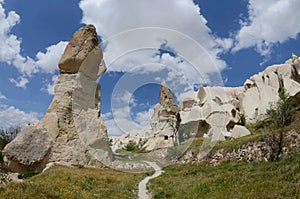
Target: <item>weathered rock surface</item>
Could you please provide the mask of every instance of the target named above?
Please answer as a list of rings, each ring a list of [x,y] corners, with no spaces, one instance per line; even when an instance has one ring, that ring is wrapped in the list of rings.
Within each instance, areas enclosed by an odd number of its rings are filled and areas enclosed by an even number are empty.
[[[251,134],[251,132],[244,126],[239,125],[235,125],[232,130],[232,137],[234,138],[238,138],[246,136]]]
[[[257,141],[252,141],[244,144],[239,147],[235,148],[218,149],[217,151],[207,151],[199,149],[199,151],[195,150],[196,149],[187,150],[183,156],[182,156],[178,162],[182,164],[191,163],[202,163],[214,165],[218,165],[223,162],[234,161],[248,161],[246,162],[270,161],[273,151],[271,146],[273,142],[269,143],[273,136],[269,136]],[[282,153],[280,156],[285,156],[291,153],[296,153],[300,146],[300,132],[296,130],[292,130],[284,133],[284,140],[283,144]]]
[[[156,149],[168,147],[172,146],[177,145],[179,141],[178,138],[178,131],[181,121],[179,112],[179,108],[175,101],[174,96],[172,92],[169,88],[165,82],[163,82],[160,89],[160,101],[154,108],[154,112],[151,121],[152,135],[144,146],[146,150],[150,151]]]
[[[119,149],[123,149],[130,141],[136,142],[135,143],[141,147],[142,147],[152,134],[152,129],[150,128],[145,128],[147,129],[135,130],[129,132],[120,136],[110,136],[109,139],[110,145],[112,149],[113,152],[115,152]]]
[[[103,54],[100,46],[95,27],[92,25],[88,25],[83,27],[73,34],[72,39],[67,46],[59,62],[59,68],[61,73],[74,74],[79,72],[83,72],[87,76],[93,80],[95,80],[105,72],[106,68],[105,64],[103,60]],[[98,66],[96,67],[89,67],[91,66]]]
[[[180,113],[182,121],[181,124],[194,128],[190,131],[192,136],[195,136],[198,131],[195,126],[195,122],[203,123],[204,120],[209,126],[211,128],[206,128],[204,134],[208,134],[208,131],[212,128],[219,129],[215,132],[209,131],[209,135],[224,141],[224,137],[237,137],[249,134],[249,132],[245,129],[243,130],[239,127],[234,128],[236,124],[240,121],[240,117],[244,116],[248,124],[264,119],[266,115],[266,111],[270,106],[271,103],[276,103],[279,99],[279,90],[284,89],[292,97],[297,97],[300,103],[300,59],[293,54],[292,59],[283,64],[274,65],[266,68],[264,71],[249,78],[242,87],[229,88],[227,87],[200,87],[198,92],[186,93],[182,100]],[[219,136],[221,131],[223,136]],[[214,133],[218,135],[213,136]],[[239,131],[235,130],[239,128]]]
[[[39,122],[35,124],[27,126],[11,143],[6,146],[3,152],[6,164],[9,169],[17,172],[31,170],[40,171],[49,163],[55,162],[70,165],[90,166],[101,163],[108,164],[112,161],[112,154],[108,144],[108,140],[106,127],[100,116],[100,87],[95,81],[106,70],[104,62],[102,60],[102,51],[97,38],[97,34],[95,28],[91,25],[87,25],[78,30],[73,36],[62,57],[59,64],[60,74],[55,86],[55,94],[52,102],[48,109],[44,118]]]

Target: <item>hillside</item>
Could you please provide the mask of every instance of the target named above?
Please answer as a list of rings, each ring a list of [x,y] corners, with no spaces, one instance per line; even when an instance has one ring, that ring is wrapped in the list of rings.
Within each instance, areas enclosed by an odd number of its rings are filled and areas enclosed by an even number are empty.
[[[194,165],[190,164],[180,165],[175,165],[165,168],[163,175],[151,181],[149,186],[152,194],[156,199],[161,198],[183,199],[184,198],[226,198],[230,199],[235,198],[297,198],[300,194],[300,153],[298,152],[277,162],[255,162],[251,163],[243,162],[233,162],[227,163],[214,167],[215,166]]]
[[[248,198],[298,198],[300,195],[300,153],[299,141],[300,133],[300,116],[299,112],[293,115],[293,122],[284,129],[284,147],[293,146],[288,149],[284,149],[288,152],[282,154],[280,161],[276,162],[270,161],[263,159],[259,160],[255,159],[250,160],[246,158],[229,158],[224,156],[218,158],[215,156],[222,155],[220,151],[227,153],[243,148],[248,147],[252,143],[260,143],[279,134],[279,129],[274,132],[266,131],[266,121],[256,123],[250,126],[254,133],[248,136],[234,140],[228,140],[223,142],[219,142],[205,158],[201,161],[193,161],[191,156],[188,163],[182,164],[183,156],[179,163],[165,168],[163,175],[151,181],[149,185],[153,198]],[[189,150],[197,150],[202,144],[204,139],[195,139]],[[292,132],[298,136],[291,139],[287,137]]]
[[[182,159],[176,164],[164,168],[164,173],[159,177],[150,181],[148,188],[154,198],[297,198],[300,194],[300,148],[296,147],[288,153],[283,155],[278,162],[264,161],[228,160],[219,162],[219,165],[215,166],[208,161],[179,164]],[[43,173],[30,178],[20,183],[11,183],[7,185],[0,185],[0,198],[45,198],[137,198],[137,190],[138,184],[144,177],[149,175],[149,173],[140,174],[126,173],[106,168],[97,169],[75,168],[71,168],[56,166]],[[249,143],[258,142],[271,136],[273,132],[266,132],[263,126],[266,125],[266,121],[262,121],[249,126],[254,133],[248,136],[233,140],[229,140],[217,143],[213,150],[211,151],[211,155],[222,149],[227,152],[240,148],[244,145]],[[289,132],[294,131],[300,134],[300,112],[294,113],[292,123],[285,128],[285,135]],[[190,145],[190,150],[198,148],[202,145],[203,139],[198,138]],[[290,145],[295,141],[287,139],[284,145]],[[275,134],[280,133],[276,130]]]
[[[233,88],[219,87],[199,87],[199,90],[185,95],[178,106],[173,93],[165,82],[161,83],[159,103],[155,105],[151,121],[151,128],[133,139],[130,134],[109,140],[105,123],[102,119],[100,109],[101,96],[100,87],[96,81],[106,70],[101,49],[94,25],[87,25],[75,32],[59,63],[60,74],[55,86],[54,98],[43,119],[36,123],[26,126],[22,132],[2,149],[6,143],[0,140],[1,153],[0,160],[8,171],[16,172],[15,174],[0,172],[0,184],[7,184],[0,186],[0,198],[136,198],[139,191],[143,196],[148,196],[146,187],[148,180],[154,178],[150,183],[148,189],[154,198],[258,198],[293,197],[299,195],[300,125],[300,110],[299,106],[300,96],[300,58],[294,56],[283,64],[270,66],[260,73],[249,78],[242,87]],[[155,169],[153,176],[149,176],[151,167]],[[141,174],[134,174],[133,171],[145,171]],[[25,181],[15,183],[17,177]],[[160,176],[163,165],[165,173]],[[116,170],[129,171],[128,173]]]
[[[26,199],[37,198],[80,198],[84,199],[97,198],[128,198],[126,199],[136,198],[138,185],[138,182],[142,180],[147,174],[139,174],[125,173],[106,168],[100,169],[71,168],[65,167],[57,166],[43,173],[19,183],[13,183],[6,185],[0,185],[0,198],[7,199],[5,198],[17,199],[22,198]]]

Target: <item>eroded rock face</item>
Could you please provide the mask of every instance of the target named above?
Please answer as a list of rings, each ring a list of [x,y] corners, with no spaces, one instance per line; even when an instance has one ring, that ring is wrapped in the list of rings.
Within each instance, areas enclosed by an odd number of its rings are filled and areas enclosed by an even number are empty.
[[[97,34],[95,29],[92,25],[88,25],[81,28],[74,34],[63,55],[59,64],[60,74],[55,86],[55,94],[52,102],[48,109],[44,118],[38,123],[28,126],[9,144],[4,148],[5,161],[8,168],[14,171],[40,171],[49,163],[55,162],[70,165],[90,166],[103,163],[107,165],[111,163],[112,159],[112,154],[108,144],[108,140],[106,127],[100,116],[100,87],[95,81],[106,69],[105,65],[102,59],[102,51],[97,38]]]
[[[80,72],[82,72],[93,80],[95,80],[105,72],[106,68],[105,64],[103,60],[103,54],[100,46],[95,27],[92,25],[88,25],[81,28],[73,34],[72,39],[67,46],[59,62],[60,73],[74,74]],[[96,67],[89,67],[91,66],[98,66]]]
[[[181,121],[179,112],[179,108],[175,101],[174,96],[172,92],[169,88],[165,82],[163,82],[160,89],[160,102],[154,107],[154,111],[153,115],[151,119],[152,137],[149,138],[147,142],[144,146],[148,151],[155,149],[164,148],[171,146],[177,145],[179,141],[178,138],[178,131]]]
[[[181,103],[181,111],[180,113],[183,125],[195,128],[191,132],[196,132],[198,131],[194,123],[204,121],[213,129],[219,129],[216,131],[206,131],[213,138],[217,138],[222,141],[226,137],[239,137],[249,134],[249,131],[239,126],[235,126],[243,116],[248,124],[264,119],[266,116],[266,110],[270,107],[270,103],[276,103],[279,99],[279,90],[284,89],[292,97],[296,97],[300,101],[300,59],[293,54],[292,59],[283,64],[274,65],[266,68],[265,70],[249,78],[242,87],[229,88],[223,87],[200,87],[198,92],[186,93]]]

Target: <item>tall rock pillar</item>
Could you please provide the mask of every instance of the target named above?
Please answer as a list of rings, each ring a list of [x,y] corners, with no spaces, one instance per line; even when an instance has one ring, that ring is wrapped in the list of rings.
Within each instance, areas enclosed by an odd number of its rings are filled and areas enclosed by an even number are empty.
[[[112,161],[112,153],[108,143],[108,139],[106,127],[100,116],[100,86],[95,82],[106,70],[102,52],[98,39],[95,27],[92,25],[86,25],[74,33],[59,62],[59,66],[60,74],[55,86],[54,98],[43,119],[39,122],[35,124],[27,126],[11,143],[6,146],[3,152],[5,156],[5,161],[9,169],[15,171],[39,171],[43,169],[47,163],[61,163],[74,166],[92,166],[99,163],[103,163],[109,165]]]

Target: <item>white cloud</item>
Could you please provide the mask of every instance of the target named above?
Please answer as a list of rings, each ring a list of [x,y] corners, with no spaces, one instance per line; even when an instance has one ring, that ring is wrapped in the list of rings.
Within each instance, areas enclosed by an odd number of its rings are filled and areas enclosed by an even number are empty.
[[[112,119],[112,113],[110,112],[106,112],[108,113],[102,113],[101,115],[102,119],[106,121],[107,120]]]
[[[7,128],[12,127],[20,126],[22,127],[30,123],[32,123],[38,121],[38,114],[34,112],[31,112],[27,113],[23,111],[18,109],[13,106],[8,107],[4,106],[0,106],[0,129],[9,129]]]
[[[249,0],[249,6],[248,4],[249,14],[249,19],[240,22],[242,26],[236,36],[236,42],[233,51],[237,51],[246,48],[255,47],[258,52],[263,55],[267,55],[271,52],[272,45],[279,43],[283,43],[289,39],[297,37],[300,32],[300,22],[299,24],[300,14],[299,10],[300,6],[300,0]]]
[[[109,135],[121,135],[127,132],[129,132],[136,129],[142,129],[146,127],[149,127],[150,119],[151,116],[149,115],[148,111],[132,112],[132,108],[137,106],[137,102],[133,94],[130,92],[126,90],[121,93],[118,93],[118,97],[117,97],[113,95],[112,98],[112,112],[108,112],[102,115],[103,120],[104,120],[108,130]]]
[[[118,103],[120,105],[124,106],[128,105],[132,106],[136,106],[136,104],[137,106],[136,101],[134,97],[133,94],[126,90],[122,93],[116,93],[119,95],[116,99],[115,97],[116,103]]]
[[[0,3],[0,41],[1,45],[0,46],[0,61],[6,62],[10,64],[20,52],[20,45],[21,41],[14,35],[10,34],[10,30],[20,21],[20,16],[13,11],[8,12],[7,16],[4,9],[2,5],[3,1],[1,2]]]
[[[17,80],[12,78],[9,79],[11,83],[15,84],[15,86],[21,88],[25,89],[27,84],[29,83],[29,80],[27,78],[20,76]]]
[[[21,54],[16,55],[16,57],[12,62],[14,66],[18,69],[21,75],[18,81],[10,79],[10,81],[16,85],[17,87],[26,88],[26,84],[29,83],[29,79],[33,74],[42,73],[48,73],[52,74],[56,72],[58,69],[58,63],[61,56],[68,42],[64,42],[62,41],[54,45],[52,45],[46,48],[46,52],[45,53],[41,52],[37,52],[35,60],[29,57],[25,58],[20,55]],[[51,86],[53,87],[53,85],[46,85],[44,86],[49,87],[49,94],[53,93]],[[53,82],[53,77],[52,80]]]
[[[54,73],[58,69],[57,65],[60,57],[62,54],[67,42],[59,42],[46,48],[46,53],[38,52],[35,58],[27,57],[22,56],[21,51],[21,40],[15,35],[11,33],[11,29],[20,22],[20,17],[15,11],[11,11],[6,14],[3,5],[4,1],[0,1],[0,57],[0,62],[5,62],[10,65],[16,67],[20,74],[20,77],[16,80],[11,78],[10,81],[16,85],[17,87],[26,88],[26,85],[32,75],[40,72],[45,73]]]
[[[226,67],[226,63],[218,56],[232,47],[232,39],[225,39],[219,38],[212,34],[210,29],[208,28],[206,19],[201,15],[200,8],[191,0],[129,0],[125,1],[113,0],[81,0],[79,5],[83,12],[82,22],[86,24],[92,24],[96,26],[98,34],[102,37],[103,41],[104,59],[108,67],[108,71],[117,71],[126,72],[114,87],[114,92],[119,94],[113,94],[112,105],[112,109],[114,118],[106,121],[109,131],[121,133],[117,129],[127,132],[148,123],[150,119],[149,114],[144,112],[133,114],[135,118],[130,118],[130,109],[119,101],[123,99],[129,103],[130,98],[121,98],[125,89],[132,93],[141,86],[151,83],[158,84],[162,81],[166,81],[177,96],[188,89],[193,89],[193,84],[210,83],[222,84],[222,79],[219,72]],[[165,52],[171,51],[170,55]],[[128,73],[135,74],[136,76],[128,74]],[[163,53],[159,49],[163,49]]]
[[[40,90],[45,91],[50,95],[54,95],[54,89],[56,81],[57,81],[58,75],[53,75],[51,80],[50,83],[47,79],[44,84],[45,84],[43,88]]]
[[[64,42],[62,41],[54,45],[50,46],[46,48],[46,53],[39,52],[36,54],[36,58],[37,60],[35,64],[36,64],[38,68],[40,68],[43,72],[48,73],[54,73],[58,68],[58,64],[59,60],[63,53],[66,46],[67,46],[68,42]]]
[[[109,136],[116,136],[121,135],[127,132],[129,132],[133,130],[147,128],[150,126],[150,116],[148,111],[144,111],[136,113],[133,119],[130,116],[130,111],[131,111],[129,107],[121,107],[123,108],[114,109],[113,113],[107,114],[102,115],[103,119],[104,120],[107,127]]]
[[[7,99],[5,95],[3,95],[0,91],[0,100]]]
[[[158,49],[165,45],[179,56],[183,58],[191,64],[199,72],[194,74],[194,81],[199,73],[212,73],[219,72],[226,67],[226,63],[219,58],[219,53],[231,47],[230,39],[224,40],[216,38],[208,27],[206,19],[201,15],[199,7],[191,0],[130,0],[126,1],[110,0],[82,0],[79,5],[83,12],[83,23],[89,24],[90,23],[95,25],[98,32],[104,40],[104,58],[108,66],[110,66],[109,70],[116,71],[131,71],[133,66],[152,63],[158,63],[162,60],[154,54],[159,53]],[[116,64],[112,64],[121,57],[123,61]],[[153,68],[148,67],[148,70],[153,70]]]
[[[150,115],[151,111],[150,110],[148,111],[144,111],[136,113],[135,119],[134,120],[140,125],[141,125],[142,128],[145,128],[150,126],[150,119],[152,115]]]

